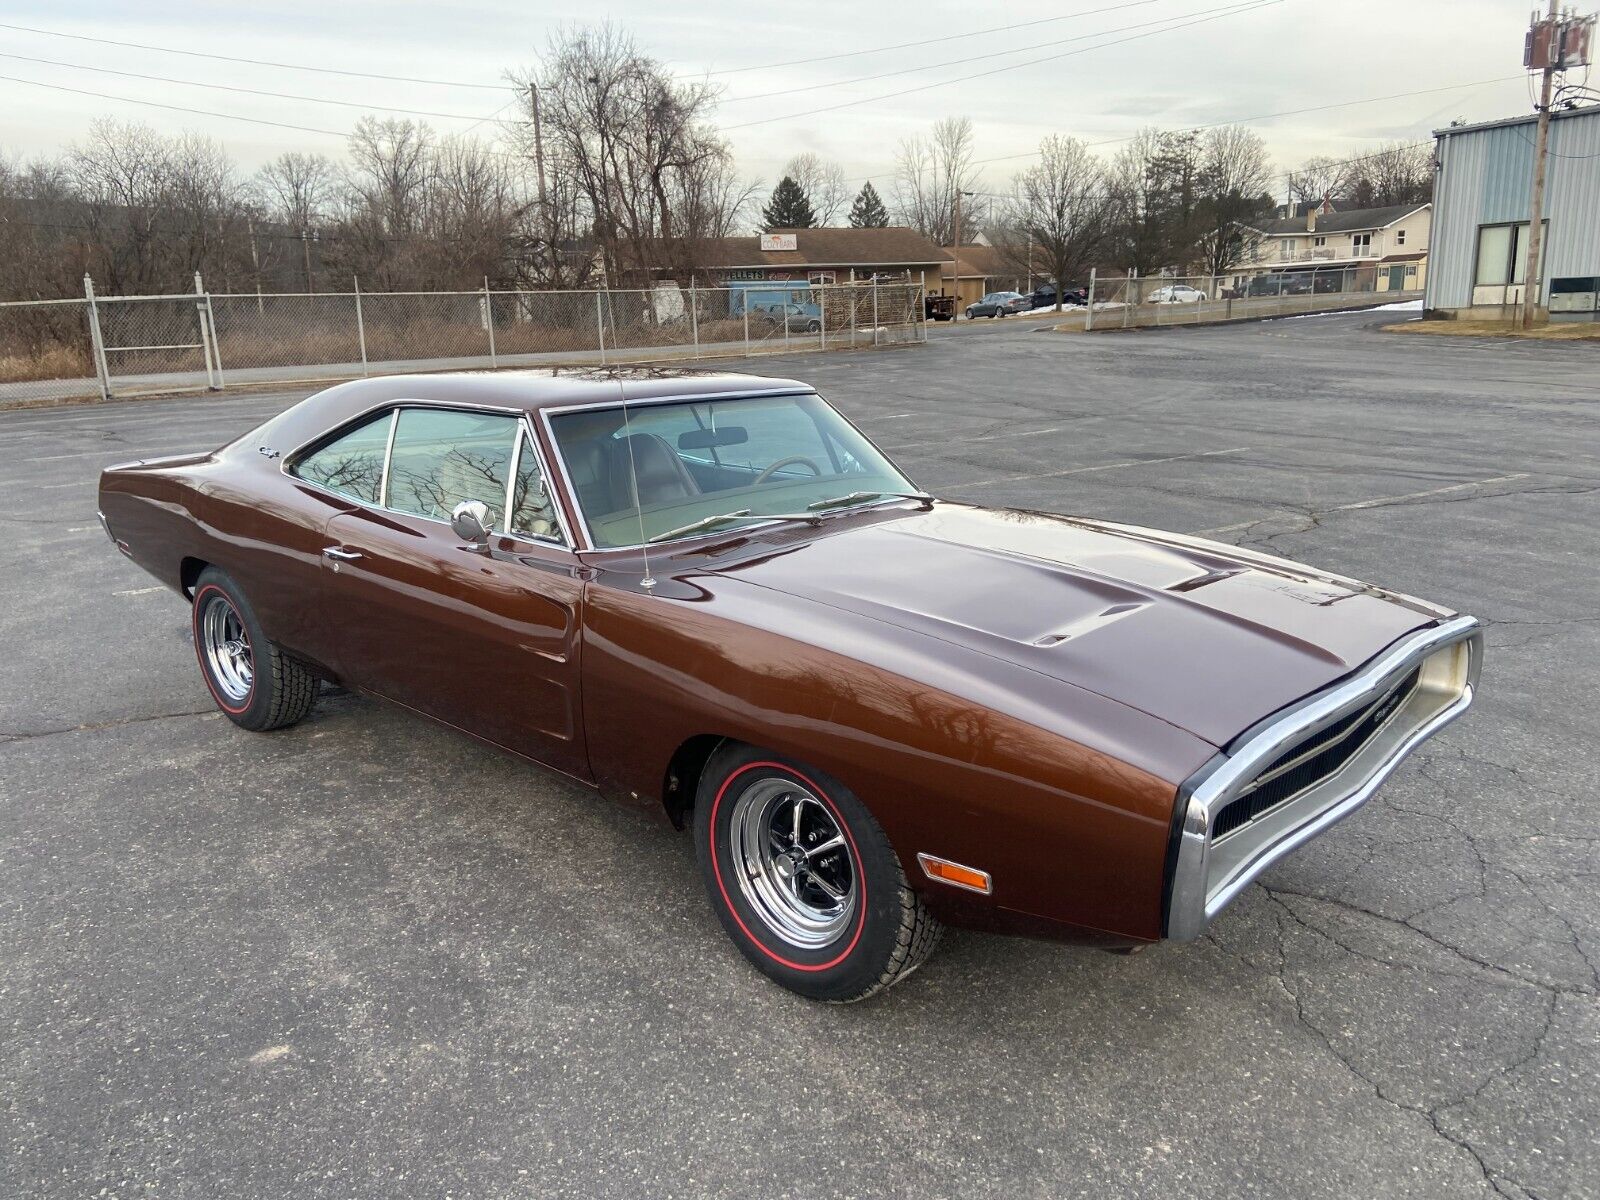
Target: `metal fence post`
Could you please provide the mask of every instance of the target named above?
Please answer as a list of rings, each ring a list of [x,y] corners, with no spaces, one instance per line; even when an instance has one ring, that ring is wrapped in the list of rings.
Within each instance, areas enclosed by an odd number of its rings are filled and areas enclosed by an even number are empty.
[[[1093,319],[1097,280],[1095,267],[1091,267],[1088,291],[1087,290],[1084,330],[1088,332],[1093,330]]]
[[[692,336],[694,351],[694,356],[697,360],[700,356],[698,330],[698,296],[695,278],[691,274],[690,289],[690,309]]]
[[[825,284],[819,289],[821,298],[819,306],[819,349],[826,350],[826,326],[828,290]]]
[[[360,356],[362,365],[362,372],[364,377],[369,374],[369,368],[364,328],[364,319],[361,293],[358,276],[353,275],[354,298]]]
[[[91,350],[102,400],[109,400],[111,396],[109,374],[95,293],[91,276],[85,272],[84,279],[85,296],[87,304],[86,313],[91,343]]]
[[[488,277],[484,276],[483,307],[484,322],[488,337],[489,353],[491,360],[491,367],[498,367],[495,341],[494,320],[492,305],[492,296],[490,291]]]
[[[196,270],[194,277],[197,316],[201,335],[201,343],[209,390],[222,390],[220,363],[214,353],[214,329],[210,320],[210,300],[204,289],[201,273]]]
[[[1130,306],[1133,294],[1133,287],[1134,271],[1130,268],[1127,272],[1125,283],[1122,318],[1122,327],[1127,329],[1130,319]]]
[[[601,365],[606,365],[606,351],[604,337],[604,322],[602,306],[602,298],[605,292],[597,290],[595,294],[596,320],[600,354]]]
[[[750,354],[749,304],[747,295],[741,295],[742,304],[744,353],[747,358]]]
[[[876,348],[879,344],[880,323],[879,318],[879,303],[878,282],[875,274],[872,283],[872,310],[873,332],[873,344]]]

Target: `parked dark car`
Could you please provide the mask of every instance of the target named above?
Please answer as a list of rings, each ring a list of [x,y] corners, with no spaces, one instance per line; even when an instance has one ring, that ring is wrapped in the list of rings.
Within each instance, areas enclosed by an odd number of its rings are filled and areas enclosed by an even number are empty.
[[[1482,651],[1479,622],[1428,603],[1241,547],[1096,520],[940,501],[924,493],[805,382],[754,376],[642,370],[395,376],[347,382],[318,393],[219,450],[119,464],[100,476],[100,518],[117,549],[186,600],[200,672],[220,712],[246,731],[276,730],[309,716],[324,679],[397,704],[690,830],[710,904],[740,952],[776,982],[815,999],[858,1000],[910,974],[933,949],[942,922],[1123,950],[1165,937],[1191,941],[1262,872],[1368,800],[1408,752],[1471,705]],[[586,887],[630,868],[608,845],[583,864]],[[241,797],[273,786],[271,761],[299,753],[293,746],[263,755]],[[666,902],[641,905],[633,936],[650,938]],[[518,844],[531,871],[550,847]],[[692,1005],[694,978],[666,981]]]
[[[1031,298],[1014,291],[1002,291],[985,294],[981,299],[966,307],[965,314],[968,319],[979,317],[997,318],[1028,311],[1032,306]]]
[[[1036,288],[1032,294],[1031,303],[1033,308],[1055,307],[1056,303],[1056,285],[1047,283]],[[1086,306],[1088,302],[1087,290],[1069,286],[1062,293],[1062,306]]]

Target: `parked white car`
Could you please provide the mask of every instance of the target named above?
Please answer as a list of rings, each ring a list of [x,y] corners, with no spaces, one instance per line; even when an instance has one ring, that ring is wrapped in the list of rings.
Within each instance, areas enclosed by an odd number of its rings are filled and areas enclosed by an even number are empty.
[[[1162,287],[1151,293],[1147,299],[1148,303],[1199,303],[1208,299],[1206,293],[1187,285],[1177,284]]]

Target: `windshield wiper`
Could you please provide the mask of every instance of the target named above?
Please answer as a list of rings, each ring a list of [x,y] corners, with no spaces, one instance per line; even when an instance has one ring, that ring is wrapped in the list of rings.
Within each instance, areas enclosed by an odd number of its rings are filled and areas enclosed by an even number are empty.
[[[817,510],[856,505],[883,499],[902,499],[915,500],[931,507],[934,497],[926,493],[910,493],[867,491],[856,491],[845,495],[816,501],[807,506],[808,510]]]
[[[711,515],[686,525],[665,531],[646,539],[652,543],[663,541],[752,516],[750,509],[744,509],[727,513]]]
[[[820,524],[823,514],[818,510],[833,509],[887,499],[916,500],[931,508],[934,497],[925,493],[910,493],[858,491],[846,495],[813,502],[807,506],[807,511],[799,513],[754,513],[749,508],[708,516],[691,523],[659,533],[647,539],[652,544],[677,538],[738,521],[802,521],[815,525]]]

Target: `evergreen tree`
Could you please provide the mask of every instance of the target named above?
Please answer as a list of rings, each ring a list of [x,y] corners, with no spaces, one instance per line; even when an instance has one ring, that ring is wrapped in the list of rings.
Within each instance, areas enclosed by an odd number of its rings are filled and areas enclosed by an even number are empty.
[[[816,223],[815,216],[805,191],[794,179],[786,175],[780,181],[773,191],[769,201],[762,211],[763,228],[767,230],[813,228]]]
[[[852,205],[849,215],[849,224],[855,228],[879,228],[888,227],[890,215],[873,185],[870,181],[865,183]]]

